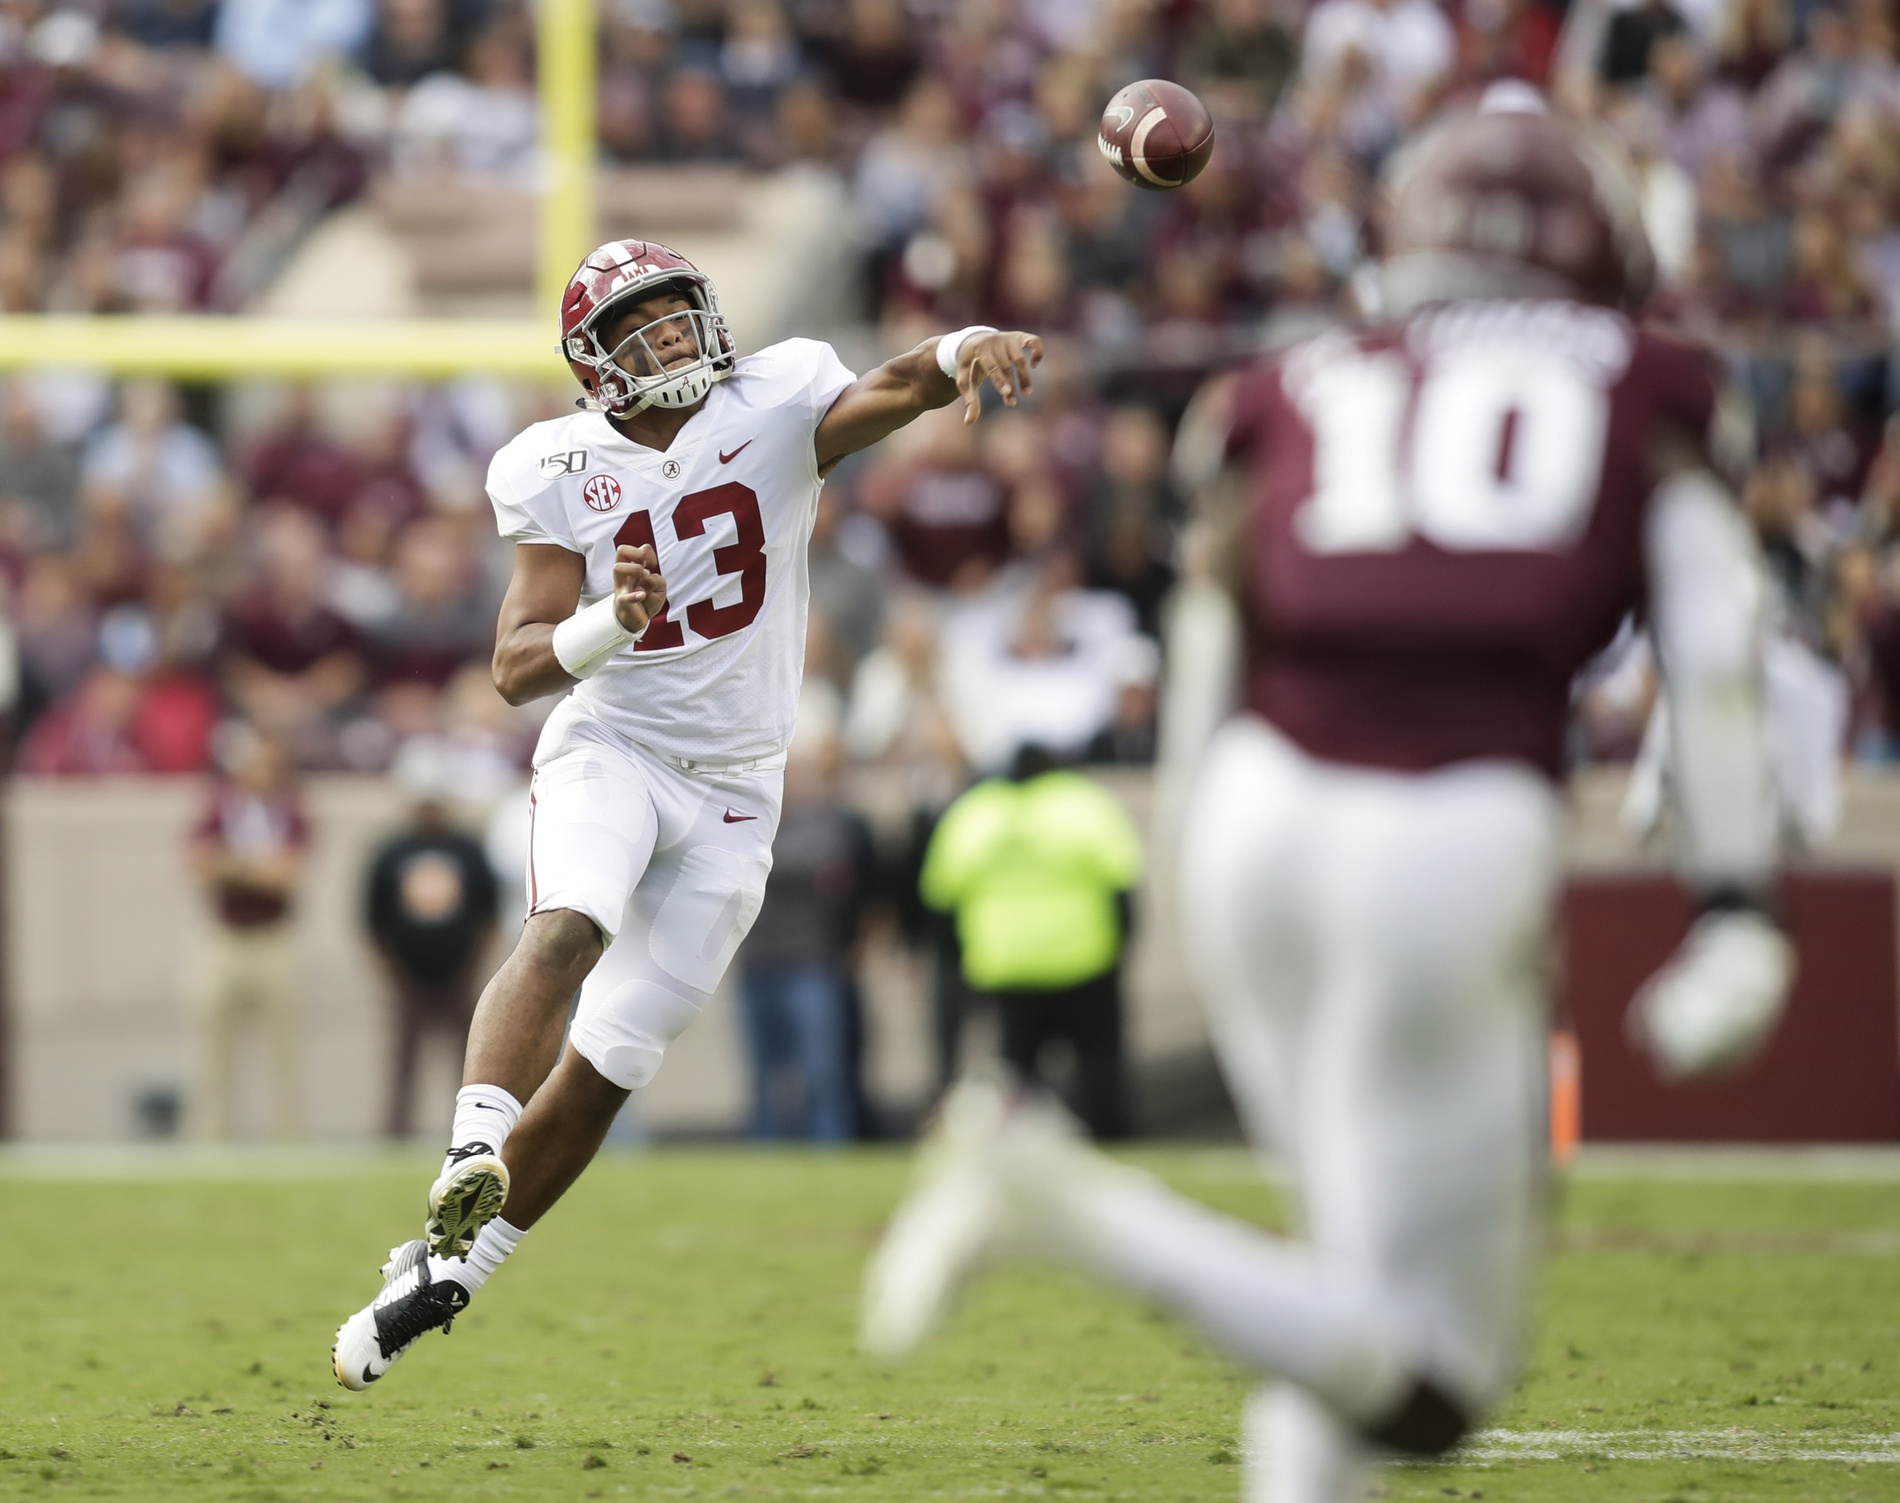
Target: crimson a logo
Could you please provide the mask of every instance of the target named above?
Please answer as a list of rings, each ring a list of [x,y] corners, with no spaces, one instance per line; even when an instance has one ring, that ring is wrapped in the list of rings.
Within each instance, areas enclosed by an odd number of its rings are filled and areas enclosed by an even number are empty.
[[[622,497],[622,490],[619,482],[610,475],[598,473],[587,480],[582,490],[583,499],[590,509],[603,513],[613,510],[619,503]]]

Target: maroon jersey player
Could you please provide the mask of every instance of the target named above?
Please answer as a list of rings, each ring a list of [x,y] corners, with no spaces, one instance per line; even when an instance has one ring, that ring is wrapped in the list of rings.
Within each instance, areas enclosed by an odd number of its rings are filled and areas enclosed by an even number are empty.
[[[1050,1248],[1175,1307],[1263,1377],[1247,1416],[1248,1496],[1278,1503],[1342,1503],[1362,1497],[1382,1450],[1432,1454],[1453,1446],[1510,1382],[1537,1240],[1547,931],[1560,869],[1562,747],[1571,678],[1634,608],[1646,611],[1669,684],[1684,867],[1707,906],[1683,951],[1643,994],[1637,1020],[1661,1067],[1677,1074],[1719,1069],[1757,1048],[1780,1012],[1792,956],[1763,899],[1775,845],[1757,693],[1760,575],[1750,536],[1706,455],[1716,392],[1706,359],[1641,332],[1626,313],[1647,285],[1649,259],[1625,179],[1589,138],[1510,96],[1441,125],[1393,169],[1383,278],[1394,321],[1369,332],[1324,334],[1243,375],[1228,388],[1219,558],[1230,590],[1236,711],[1214,730],[1209,677],[1219,644],[1174,653],[1169,753],[1196,766],[1182,827],[1177,888],[1186,950],[1249,1136],[1281,1153],[1298,1184],[1303,1236],[1280,1240],[1220,1217],[1082,1149],[1054,1110],[993,1084],[965,1086],[946,1107],[943,1150],[871,1266],[866,1340],[890,1352],[920,1340],[967,1272],[1002,1249]]]

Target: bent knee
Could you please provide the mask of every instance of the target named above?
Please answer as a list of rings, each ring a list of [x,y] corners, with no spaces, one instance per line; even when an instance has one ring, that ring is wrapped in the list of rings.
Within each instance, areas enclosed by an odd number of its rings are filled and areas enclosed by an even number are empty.
[[[601,932],[593,920],[574,909],[553,909],[529,917],[518,950],[524,960],[538,968],[563,973],[579,972],[583,976],[599,960],[604,948]]]

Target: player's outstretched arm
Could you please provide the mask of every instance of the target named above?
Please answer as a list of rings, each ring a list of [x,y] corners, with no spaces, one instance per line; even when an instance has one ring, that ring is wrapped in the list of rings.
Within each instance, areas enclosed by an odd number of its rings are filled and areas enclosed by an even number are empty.
[[[965,423],[975,422],[981,411],[981,390],[986,381],[995,387],[1005,404],[1012,407],[1032,389],[1032,369],[1042,361],[1043,342],[1031,333],[982,329],[930,339],[870,371],[838,396],[816,429],[815,442],[819,472],[824,474],[845,456],[872,445],[925,412],[943,407],[961,397],[965,405]],[[955,340],[955,377],[945,374],[939,349],[948,340]]]
[[[614,595],[576,613],[585,576],[585,559],[557,545],[517,543],[514,573],[500,610],[491,677],[505,701],[516,706],[567,689],[643,633],[651,618],[665,609],[666,589],[652,546],[618,547],[614,569]]]
[[[1763,578],[1753,536],[1733,499],[1712,473],[1688,468],[1663,481],[1651,500],[1645,536],[1652,624],[1666,687],[1681,870],[1701,900],[1702,914],[1673,959],[1638,993],[1628,1023],[1666,1078],[1725,1074],[1743,1066],[1765,1046],[1785,1008],[1796,965],[1793,949],[1775,918],[1769,890],[1777,853],[1777,824],[1762,698]]]

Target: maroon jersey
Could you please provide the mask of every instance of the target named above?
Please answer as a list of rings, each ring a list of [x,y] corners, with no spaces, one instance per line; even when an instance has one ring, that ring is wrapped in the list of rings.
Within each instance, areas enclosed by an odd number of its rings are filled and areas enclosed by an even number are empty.
[[[1230,453],[1250,471],[1247,697],[1250,707],[1316,757],[1382,768],[1419,771],[1479,757],[1521,760],[1559,776],[1571,680],[1643,596],[1643,516],[1656,479],[1654,438],[1667,428],[1702,446],[1715,411],[1715,371],[1706,356],[1640,332],[1611,310],[1569,302],[1439,304],[1378,332],[1321,335],[1246,374],[1236,393]]]

